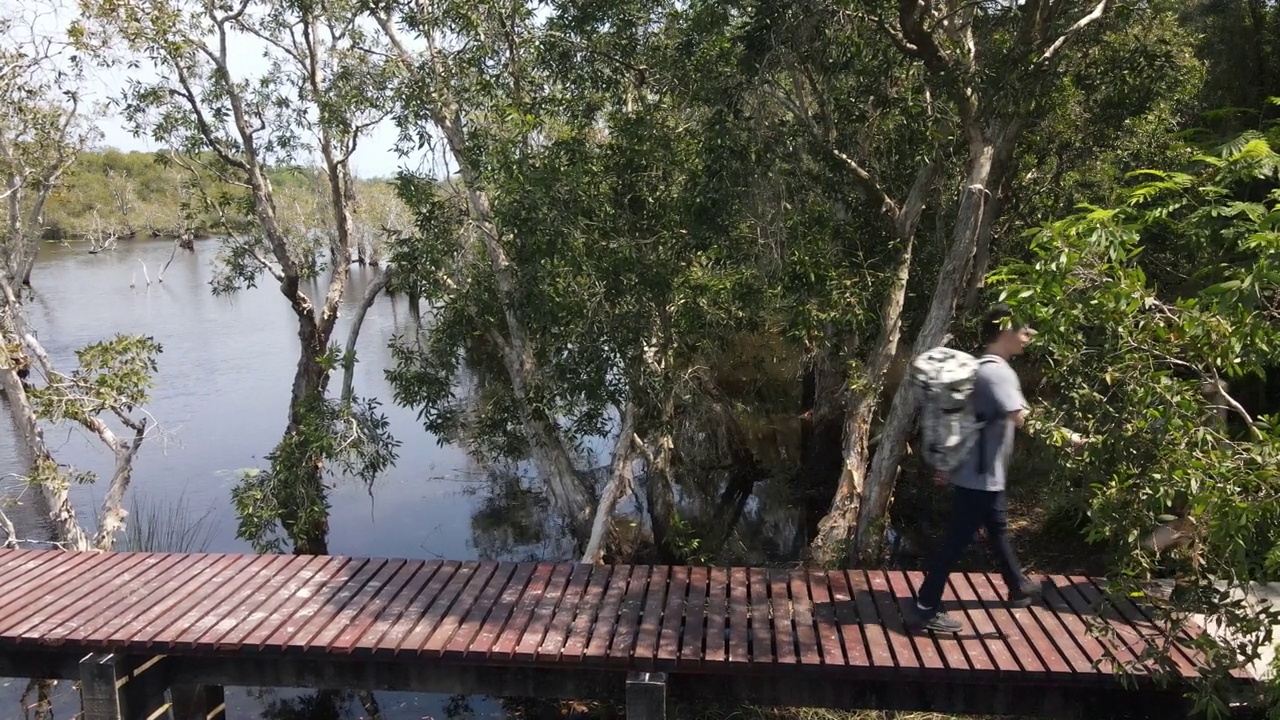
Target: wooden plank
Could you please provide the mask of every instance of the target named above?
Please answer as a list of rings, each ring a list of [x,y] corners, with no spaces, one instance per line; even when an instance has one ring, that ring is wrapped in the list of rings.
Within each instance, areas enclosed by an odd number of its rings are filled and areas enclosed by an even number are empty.
[[[86,610],[109,601],[110,597],[164,560],[167,555],[128,554],[120,563],[93,567],[94,574],[86,576],[73,576],[65,585],[47,586],[46,593],[57,593],[52,597],[35,597],[30,602],[32,608],[23,618],[12,623],[4,637],[8,639],[10,632],[17,643],[34,642],[36,638],[43,638],[56,628],[69,623],[71,627],[82,622]]]
[[[79,603],[67,606],[61,619],[56,624],[51,620],[28,634],[39,635],[41,645],[58,647],[68,641],[96,640],[97,631],[105,625],[127,623],[134,617],[134,610],[138,603],[151,597],[154,589],[162,584],[165,578],[171,575],[181,566],[184,556],[179,554],[164,554],[150,567],[139,568],[131,579],[111,586],[109,590],[104,589],[93,595],[86,595]]]
[[[1031,608],[1008,608],[1003,594],[989,573],[975,573],[970,575],[980,598],[993,604],[1002,606],[1013,621],[1043,670],[1056,681],[1080,682],[1084,680],[1074,677],[1074,670],[1034,619]]]
[[[518,564],[505,562],[498,564],[492,577],[476,602],[459,625],[454,635],[441,650],[441,656],[448,659],[461,659],[476,640],[491,615],[499,611],[497,604],[498,599],[505,594],[511,584],[516,584],[520,590],[532,571],[532,565],[527,563]],[[428,643],[428,650],[432,649],[432,643]]]
[[[634,660],[638,667],[649,669],[653,667],[656,657],[663,610],[665,606],[669,587],[668,582],[671,569],[663,565],[651,568],[648,588],[638,628],[634,654]]]
[[[562,599],[549,620],[548,629],[537,649],[535,656],[538,662],[550,661],[557,662],[564,650],[569,631],[581,607],[583,594],[596,566],[585,564],[575,564]]]
[[[808,583],[812,605],[811,612],[815,623],[814,631],[816,639],[820,647],[820,657],[823,664],[831,666],[843,666],[850,664],[844,653],[839,625],[836,620],[837,615],[829,585],[829,577],[826,572],[816,570],[808,572]],[[861,642],[860,631],[855,627],[853,631],[859,633],[859,642]]]
[[[129,649],[136,651],[153,648],[159,645],[167,647],[169,639],[200,618],[204,617],[214,601],[208,592],[189,592],[182,594],[180,603],[167,612],[139,628],[127,645]],[[221,588],[233,582],[242,581],[248,576],[252,576],[252,568],[259,558],[251,555],[220,555],[211,577],[206,577],[201,583],[201,588]]]
[[[613,618],[601,619],[601,610],[612,583],[615,567],[607,565],[595,565],[593,569],[578,612],[568,633],[560,659],[567,662],[581,662],[587,654],[587,650],[598,626],[607,632],[611,629]]]
[[[370,631],[380,623],[386,623],[397,601],[408,591],[408,587],[416,577],[431,574],[423,560],[410,560],[400,564],[393,578],[372,598],[367,603],[359,619],[350,623],[329,645],[330,651],[337,654],[353,654]]]
[[[1124,672],[1141,677],[1147,676],[1148,671],[1140,656],[1144,642],[1138,633],[1127,625],[1113,608],[1108,605],[1090,581],[1086,578],[1078,576],[1067,576],[1069,586],[1063,589],[1063,594],[1069,596],[1072,592],[1076,593],[1082,602],[1076,605],[1077,613],[1083,617],[1090,615],[1096,621],[1101,621],[1105,629],[1099,639],[1119,661]]]
[[[128,647],[145,647],[153,628],[162,621],[179,619],[195,601],[191,588],[202,587],[209,583],[228,562],[230,556],[223,554],[200,554],[191,557],[184,572],[176,573],[168,583],[156,593],[158,599],[145,610],[138,613],[134,620],[126,625],[104,630],[102,637],[106,643]]]
[[[970,586],[986,611],[1000,636],[1009,647],[1015,659],[1022,668],[1022,678],[1040,680],[1047,677],[1047,670],[1037,655],[1001,598],[978,575],[966,573],[955,573],[957,584],[962,577]]]
[[[535,571],[540,565],[526,562],[518,565],[506,587],[490,613],[481,625],[474,638],[464,651],[462,657],[466,659],[483,659],[489,656],[502,632],[506,626],[521,598],[527,596]]]
[[[710,574],[708,567],[693,567],[688,570],[688,596],[684,611],[684,620],[680,642],[679,666],[683,668],[694,668],[702,666],[705,657],[704,642],[707,638],[707,627],[708,589]],[[720,644],[723,648],[723,622],[720,629]],[[706,645],[715,644],[713,640]]]
[[[213,555],[197,555],[189,557],[166,578],[160,585],[132,605],[129,613],[122,618],[118,617],[91,632],[95,639],[107,642],[127,642],[140,629],[157,617],[165,613],[169,607],[180,601],[189,591],[183,591],[191,585],[199,586],[195,581],[204,575],[207,570],[215,565],[220,557]],[[67,636],[67,640],[86,637],[89,629],[86,625],[78,631]]]
[[[260,607],[273,608],[279,603],[279,598],[275,594],[289,578],[297,574],[298,570],[310,562],[311,557],[300,555],[286,556],[282,555],[272,559],[270,574],[265,577],[265,581],[251,593],[235,596],[235,601],[227,603],[230,607],[225,615],[204,633],[194,641],[194,645],[203,649],[216,649],[223,638],[249,619]]]
[[[850,571],[851,575],[856,572],[861,575],[865,575],[866,591],[865,596],[873,603],[880,620],[880,625],[885,631],[893,658],[900,670],[912,675],[918,675],[927,669],[919,655],[912,638],[906,627],[900,611],[900,603],[889,584],[887,576],[882,571]],[[859,612],[862,613],[862,604],[859,604]]]
[[[46,550],[37,551],[26,549],[0,547],[0,604],[4,604],[8,594],[7,589],[23,576],[38,569],[48,569],[71,558],[71,554]]]
[[[367,563],[362,560],[336,557],[329,560],[315,576],[294,597],[282,601],[280,616],[253,633],[245,642],[266,651],[280,653],[290,646],[303,627],[328,603],[330,598]]]
[[[883,628],[875,624],[878,620],[872,604],[873,614],[863,618],[858,611],[854,588],[851,584],[849,575],[843,571],[830,571],[825,574],[830,592],[837,625],[841,636],[843,649],[849,666],[857,668],[894,668],[892,657],[888,649],[887,637],[883,636]],[[873,635],[879,643],[873,646]]]
[[[575,565],[565,564],[557,564],[552,571],[551,580],[536,607],[529,622],[516,646],[513,659],[526,662],[535,660],[537,651],[550,627],[550,623],[558,606],[562,602]]]
[[[978,625],[970,615],[970,610],[955,592],[954,584],[949,580],[944,585],[942,597],[942,607],[946,609],[950,607],[961,622],[965,622],[969,629],[961,633],[958,638],[943,636],[936,638],[944,650],[944,658],[950,666],[953,662],[958,662],[947,648],[958,646],[964,659],[976,679],[994,678],[998,670],[989,652],[982,642],[977,629]],[[917,592],[924,582],[925,573],[912,571],[907,573],[908,580],[912,583]],[[979,614],[986,615],[979,610]]]
[[[750,605],[751,648],[750,662],[754,664],[772,664],[774,660],[774,633],[770,611],[767,571],[763,568],[747,568]]]
[[[45,572],[28,574],[14,591],[20,593],[19,599],[0,609],[0,637],[20,642],[27,640],[23,636],[28,628],[43,622],[54,613],[71,604],[78,598],[110,583],[116,575],[141,562],[143,558],[136,554],[111,554],[107,558],[96,557],[96,553],[68,553],[72,562],[61,563]],[[45,551],[52,555],[56,551]]]
[[[821,665],[823,661],[822,652],[816,632],[813,601],[809,584],[809,573],[802,570],[796,570],[788,574],[789,591],[791,598],[798,661],[805,665]]]
[[[621,611],[621,607],[629,585],[631,575],[629,567],[620,566],[613,569],[602,605],[583,656],[584,661],[602,661],[606,659],[615,637],[617,624]]]
[[[394,655],[397,659],[413,659],[419,657],[421,649],[426,642],[436,631],[445,617],[454,611],[459,599],[479,576],[481,584],[491,575],[497,563],[480,563],[468,562],[463,563],[436,595],[417,621],[393,651]]]
[[[792,601],[790,597],[790,573],[784,569],[774,568],[766,571],[770,600],[769,605],[773,632],[776,661],[781,664],[796,664],[798,660],[793,623]]]
[[[1114,675],[1113,662],[1117,659],[1115,653],[1094,635],[1086,618],[1092,617],[1092,612],[1088,609],[1087,604],[1079,594],[1069,587],[1071,583],[1065,576],[1054,575],[1047,578],[1052,588],[1046,595],[1046,601],[1061,623],[1071,630],[1071,637],[1094,669],[1104,678]]]
[[[307,644],[304,649],[309,650],[322,651],[328,654],[339,653],[332,645],[343,632],[349,630],[367,611],[367,606],[374,596],[408,563],[405,559],[389,560],[359,588],[354,589],[348,600],[339,596],[334,605],[342,604],[321,629]]]
[[[354,653],[354,657],[371,657],[388,658],[393,657],[406,638],[444,588],[449,584],[462,565],[458,560],[429,561],[421,573],[410,581],[388,609],[387,619],[375,625],[360,642]]]
[[[501,661],[513,658],[526,630],[530,625],[539,604],[547,593],[558,566],[548,563],[540,563],[535,568],[526,591],[513,609],[511,618],[496,640],[491,651],[492,659]]]
[[[101,559],[93,557],[96,553],[75,553],[44,550],[40,551],[7,549],[0,549],[0,557],[4,558],[3,571],[0,575],[0,627],[3,627],[3,618],[15,608],[19,608],[29,604],[32,586],[40,586],[56,582],[56,578],[68,572],[81,563],[92,562]]]
[[[650,579],[650,568],[646,566],[634,566],[632,571],[619,613],[618,620],[615,626],[613,641],[607,653],[606,660],[618,664],[629,665],[631,656],[634,650],[641,615],[642,605],[647,592]]]
[[[688,597],[690,568],[686,566],[670,567],[667,598],[659,631],[656,659],[661,667],[673,667],[680,653],[680,644],[685,622],[695,622],[701,627],[702,620],[700,616],[694,619],[687,616],[686,605]]]
[[[751,660],[750,637],[750,602],[748,588],[748,576],[746,568],[736,567],[730,570],[729,585],[728,658],[731,663],[745,663]]]
[[[910,633],[925,667],[940,670],[946,669],[968,672],[973,670],[956,636],[945,634],[923,633]],[[923,579],[923,572],[887,572],[887,576],[894,594],[898,598],[899,610],[903,614],[915,611],[917,594]],[[946,608],[945,601],[941,607]]]
[[[223,586],[209,589],[210,603],[204,607],[201,614],[192,616],[189,622],[180,627],[175,626],[166,631],[169,641],[161,646],[176,650],[190,650],[196,647],[200,639],[226,617],[231,617],[233,622],[239,617],[234,613],[243,600],[252,598],[260,587],[276,576],[279,569],[294,561],[295,556],[283,555],[259,556],[238,575],[234,577]]]
[[[1184,648],[1172,638],[1170,634],[1158,626],[1154,619],[1140,609],[1130,598],[1109,593],[1097,579],[1090,579],[1095,587],[1139,634],[1145,640],[1148,647],[1158,655],[1165,655],[1173,664],[1181,678],[1194,678],[1200,675],[1197,665],[1185,652]]]
[[[725,662],[728,658],[729,583],[730,573],[726,567],[713,567],[708,570],[706,625],[704,636],[704,649],[701,660],[703,664],[717,664]]]
[[[453,606],[439,622],[434,632],[424,640],[419,649],[419,656],[426,658],[441,657],[445,648],[455,639],[466,618],[473,617],[476,623],[482,622],[488,611],[492,609],[493,597],[501,592],[514,569],[514,564],[482,561],[480,569],[466,586]],[[469,642],[469,637],[464,640],[458,637],[464,649]]]
[[[1022,670],[1011,648],[972,586],[962,573],[950,573],[947,583],[958,602],[965,608],[964,614],[975,634],[974,638],[989,657],[999,677],[1019,676]],[[978,658],[981,654],[974,651],[967,654],[976,666],[980,662]]]
[[[1076,682],[1094,685],[1099,683],[1101,676],[1083,651],[1073,635],[1084,632],[1082,626],[1068,624],[1063,614],[1052,610],[1042,591],[1041,605],[1034,604],[1025,611],[1041,628],[1046,636],[1053,644],[1061,656],[1068,664],[1075,675]],[[1074,615],[1069,609],[1064,615],[1074,619]]]
[[[283,611],[291,599],[298,596],[309,597],[311,593],[307,589],[309,582],[318,590],[329,576],[325,571],[334,564],[331,558],[324,556],[310,556],[296,572],[277,572],[259,592],[272,598],[258,607],[246,618],[231,629],[215,642],[219,650],[240,650],[251,637],[258,636],[265,638],[273,627],[283,622],[288,615]],[[323,579],[315,583],[317,574]],[[285,599],[282,603],[277,599]]]

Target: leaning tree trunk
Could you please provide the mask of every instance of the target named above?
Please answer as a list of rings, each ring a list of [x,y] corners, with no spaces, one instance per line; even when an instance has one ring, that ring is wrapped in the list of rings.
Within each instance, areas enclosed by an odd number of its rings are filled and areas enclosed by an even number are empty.
[[[913,346],[913,356],[925,351],[941,342],[949,327],[966,284],[971,261],[984,233],[990,233],[993,207],[988,187],[998,186],[1003,169],[1020,133],[1020,123],[1014,122],[1002,132],[994,135],[980,132],[981,141],[971,142],[965,185],[961,192],[951,246],[940,271],[929,309]],[[901,382],[896,392],[868,473],[863,501],[859,513],[852,551],[863,557],[873,552],[883,534],[876,533],[887,513],[900,462],[913,427],[916,405],[914,388],[910,382]]]
[[[832,566],[846,556],[848,538],[852,537],[863,496],[871,425],[885,374],[896,353],[900,335],[901,317],[911,265],[914,237],[913,233],[902,241],[903,246],[895,268],[892,284],[885,297],[881,313],[882,323],[881,331],[857,388],[847,404],[844,421],[844,446],[841,473],[830,509],[819,524],[817,534],[810,546],[812,560],[821,566]]]
[[[903,311],[911,268],[916,230],[925,205],[926,195],[936,176],[938,165],[931,163],[920,170],[906,203],[894,219],[894,233],[899,239],[901,249],[881,309],[881,330],[864,370],[847,402],[844,421],[844,446],[841,473],[830,509],[819,523],[817,534],[810,546],[812,560],[819,565],[828,566],[838,563],[847,553],[847,544],[856,526],[864,494],[871,426],[885,377],[897,353]]]

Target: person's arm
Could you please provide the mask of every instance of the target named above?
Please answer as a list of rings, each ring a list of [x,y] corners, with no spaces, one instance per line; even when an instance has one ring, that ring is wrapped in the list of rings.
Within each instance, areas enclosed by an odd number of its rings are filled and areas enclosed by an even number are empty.
[[[1074,453],[1080,451],[1088,442],[1088,438],[1068,428],[1060,426],[1039,417],[1039,413],[1031,413],[1028,409],[1023,415],[1025,431],[1030,435],[1047,439],[1051,437],[1053,431],[1059,430],[1065,433],[1070,449]]]
[[[1015,427],[1023,427],[1027,419],[1028,405],[1022,393],[1017,375],[1010,367],[1001,365],[998,372],[993,373],[990,386],[993,400],[997,409],[1005,414]]]

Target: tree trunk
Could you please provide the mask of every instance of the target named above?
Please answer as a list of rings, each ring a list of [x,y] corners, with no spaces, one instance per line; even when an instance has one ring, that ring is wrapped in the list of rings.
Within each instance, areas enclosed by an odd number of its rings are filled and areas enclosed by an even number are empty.
[[[820,566],[834,566],[847,555],[847,544],[856,526],[864,494],[871,426],[885,377],[897,353],[903,311],[911,269],[916,231],[925,203],[926,195],[936,177],[937,164],[931,163],[920,170],[907,201],[895,219],[894,230],[902,246],[881,309],[881,329],[863,373],[852,389],[845,411],[843,461],[837,488],[829,510],[819,524],[817,532],[810,546],[812,560]]]
[[[1020,133],[1021,124],[1016,121],[996,135],[981,133],[981,141],[971,142],[965,185],[962,189],[950,248],[940,271],[929,309],[913,346],[913,356],[936,346],[947,332],[962,292],[974,253],[984,232],[989,233],[992,219],[987,208],[991,198],[987,187],[999,186],[1001,173]],[[873,553],[883,535],[877,532],[887,513],[899,464],[914,423],[916,399],[912,383],[903,381],[896,392],[867,476],[864,499],[858,515],[853,551],[861,557]]]
[[[0,350],[0,382],[16,426],[20,431],[30,455],[31,466],[42,476],[56,468],[56,463],[45,442],[42,430],[23,383],[6,350]],[[68,480],[61,477],[54,478],[40,476],[36,484],[47,503],[51,523],[56,537],[69,550],[82,551],[93,549],[92,540],[80,525],[70,501]],[[3,285],[4,308],[2,328],[4,345],[22,347],[25,330],[19,319],[23,310],[7,281],[0,280]]]
[[[668,433],[660,433],[655,447],[648,451],[651,461],[646,463],[645,485],[646,497],[654,543],[660,559],[673,562],[681,561],[678,549],[673,546],[672,528],[674,527],[677,512],[673,488],[672,469],[672,457],[673,441]]]
[[[353,398],[353,379],[355,363],[355,355],[359,334],[368,311],[379,295],[387,286],[391,279],[394,267],[388,264],[368,286],[352,320],[345,349],[343,364],[343,380],[341,396],[344,404],[350,405]]]
[[[901,318],[910,270],[914,237],[914,233],[903,241],[903,247],[895,267],[892,285],[886,295],[881,312],[882,324],[881,331],[861,379],[847,405],[844,421],[844,446],[841,473],[830,509],[819,524],[817,533],[810,546],[812,560],[820,566],[828,567],[835,566],[847,555],[847,544],[855,529],[864,492],[871,426],[885,374],[896,353],[900,334]]]
[[[615,442],[609,479],[602,493],[596,509],[590,536],[584,550],[581,562],[585,564],[596,564],[602,562],[606,547],[606,538],[612,526],[613,513],[617,503],[632,483],[632,462],[635,439],[635,408],[629,401],[620,411],[620,426],[618,438]]]
[[[324,459],[313,455],[304,467],[295,469],[298,487],[291,488],[281,509],[281,524],[293,543],[295,554],[327,554],[327,513],[315,513],[314,508],[326,506],[327,489],[323,480]],[[323,402],[330,374],[319,363],[329,337],[308,317],[299,316],[299,336],[301,347],[289,408],[289,421],[282,444],[306,429],[309,413],[315,413],[317,403]]]

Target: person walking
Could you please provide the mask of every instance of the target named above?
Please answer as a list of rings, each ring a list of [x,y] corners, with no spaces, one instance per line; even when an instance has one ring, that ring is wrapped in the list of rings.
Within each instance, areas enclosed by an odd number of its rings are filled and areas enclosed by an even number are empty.
[[[947,479],[953,487],[951,514],[944,540],[919,590],[916,606],[916,628],[937,632],[956,633],[962,630],[961,623],[941,610],[941,598],[950,570],[983,529],[1008,590],[1006,601],[1010,607],[1028,607],[1041,587],[1025,576],[1008,539],[1006,489],[1008,466],[1012,453],[1016,430],[1025,423],[1028,408],[1019,379],[1008,361],[1022,353],[1035,334],[1031,328],[1016,321],[1008,305],[999,304],[989,310],[982,319],[982,340],[985,346],[972,389],[973,410],[983,425],[967,458],[948,475]]]

